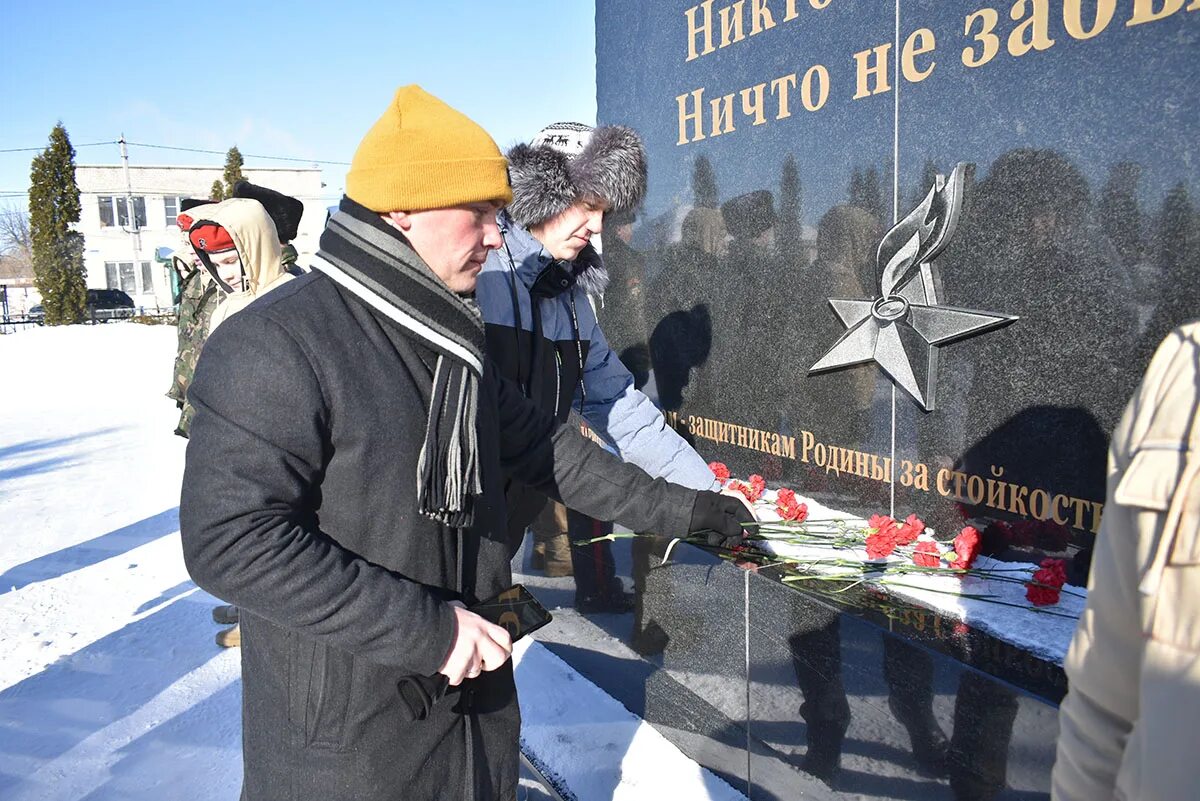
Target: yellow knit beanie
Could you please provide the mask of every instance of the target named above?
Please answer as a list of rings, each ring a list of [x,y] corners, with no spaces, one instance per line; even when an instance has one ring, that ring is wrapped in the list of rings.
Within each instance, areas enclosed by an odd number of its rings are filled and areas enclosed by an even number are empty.
[[[414,84],[398,89],[392,102],[362,140],[355,154],[346,179],[346,193],[349,198],[376,212],[429,210],[491,200],[511,202],[512,195],[508,180],[506,160],[488,133],[474,121]]]

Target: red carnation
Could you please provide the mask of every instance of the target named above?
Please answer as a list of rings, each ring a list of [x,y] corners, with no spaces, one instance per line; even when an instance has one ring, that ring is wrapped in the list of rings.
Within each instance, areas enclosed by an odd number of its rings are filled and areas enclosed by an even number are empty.
[[[720,462],[715,461],[709,463],[708,466],[718,481],[723,485],[730,479],[730,472],[726,465]]]
[[[766,483],[763,477],[757,474],[754,474],[749,477],[749,486],[754,496],[750,498],[751,502],[755,502],[759,500],[766,488]]]
[[[954,554],[954,567],[960,569],[969,569],[980,552],[981,540],[979,532],[973,527],[969,526],[963,528],[953,542]]]
[[[1065,562],[1060,559],[1048,559],[1041,561],[1041,568],[1033,573],[1032,580],[1026,583],[1026,597],[1035,606],[1051,605],[1059,601],[1062,587],[1066,582]]]
[[[914,514],[910,514],[903,524],[900,524],[896,530],[895,537],[898,545],[907,545],[917,540],[918,536],[925,530],[925,524]]]
[[[940,552],[936,542],[928,540],[922,540],[916,544],[913,560],[916,565],[924,567],[938,567],[940,564]]]
[[[898,545],[907,544],[913,540],[907,538],[911,532],[900,525],[891,517],[884,515],[873,515],[868,522],[869,529],[873,529],[865,541],[868,554],[871,558],[879,558],[889,556]]]
[[[878,559],[887,557],[895,550],[895,543],[893,539],[886,534],[875,533],[870,535],[866,539],[866,551],[870,559]]]
[[[897,522],[890,517],[883,515],[873,515],[868,522],[869,528],[874,529],[876,534],[890,534],[891,530],[897,526]]]
[[[807,505],[798,501],[794,491],[783,487],[777,492],[776,510],[782,519],[799,523],[804,521],[809,513]]]
[[[868,522],[869,529],[874,531],[868,535],[865,543],[868,556],[873,559],[883,558],[888,556],[896,549],[897,543],[895,535],[898,527],[896,522],[890,517],[883,515],[873,515]]]
[[[748,501],[752,503],[757,499],[754,495],[752,488],[743,482],[736,480],[730,480],[726,486],[727,490],[738,492],[742,494]]]

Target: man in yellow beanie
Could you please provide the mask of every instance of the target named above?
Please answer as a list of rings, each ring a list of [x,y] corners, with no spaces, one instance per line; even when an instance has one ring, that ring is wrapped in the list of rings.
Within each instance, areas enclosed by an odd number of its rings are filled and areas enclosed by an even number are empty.
[[[242,608],[244,801],[268,799],[514,799],[517,785],[519,721],[509,631],[468,610],[511,585],[509,562],[518,544],[507,534],[503,487],[511,477],[597,517],[673,537],[704,529],[716,542],[739,538],[749,516],[736,500],[649,479],[535,409],[485,358],[484,326],[471,293],[487,253],[501,244],[494,212],[511,198],[503,156],[480,126],[415,86],[403,87],[360,145],[347,178],[347,193],[323,234],[312,271],[254,302],[215,331],[200,359],[188,396],[195,407],[179,516],[186,564],[197,584]]]

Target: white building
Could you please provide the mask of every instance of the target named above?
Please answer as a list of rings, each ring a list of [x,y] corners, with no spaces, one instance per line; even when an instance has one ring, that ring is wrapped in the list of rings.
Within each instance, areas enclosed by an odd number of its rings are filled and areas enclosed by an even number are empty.
[[[221,181],[224,167],[174,166],[129,166],[130,193],[122,165],[76,165],[76,181],[81,193],[81,217],[76,229],[85,236],[84,260],[87,273],[87,288],[118,288],[131,296],[137,306],[167,308],[173,304],[170,265],[155,260],[158,248],[179,249],[183,243],[176,221],[180,198],[208,198],[214,181]],[[242,168],[247,181],[296,197],[304,203],[304,213],[294,245],[303,265],[316,251],[325,222],[327,202],[322,199],[321,169],[314,168]],[[132,194],[132,210],[126,196]]]

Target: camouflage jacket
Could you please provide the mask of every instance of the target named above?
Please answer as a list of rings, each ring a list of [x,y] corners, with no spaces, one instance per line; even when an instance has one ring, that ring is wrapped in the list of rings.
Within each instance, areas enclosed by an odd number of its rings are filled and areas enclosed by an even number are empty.
[[[186,438],[194,412],[186,397],[201,350],[209,332],[212,315],[220,299],[216,285],[208,279],[203,270],[194,270],[184,279],[180,292],[178,323],[177,356],[174,364],[173,379],[167,395],[174,400],[182,411],[180,420],[175,433]]]
[[[281,260],[283,268],[285,272],[293,273],[297,270],[296,266],[298,259],[298,253],[294,246],[289,243],[281,246]]]

